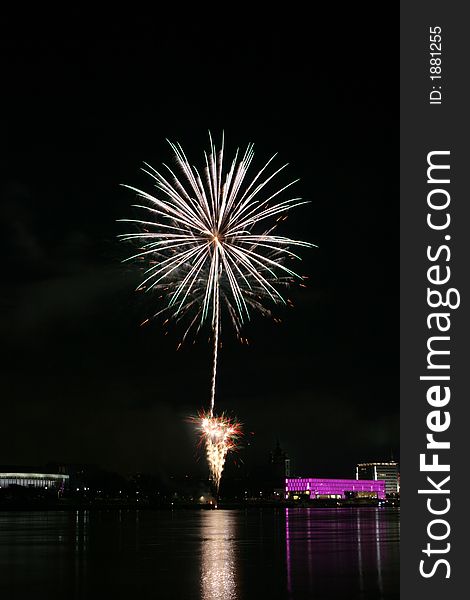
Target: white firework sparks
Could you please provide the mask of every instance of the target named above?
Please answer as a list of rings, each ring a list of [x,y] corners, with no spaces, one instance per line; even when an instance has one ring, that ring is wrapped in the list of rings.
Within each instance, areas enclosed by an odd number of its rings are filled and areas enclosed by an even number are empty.
[[[234,420],[227,417],[223,414],[219,416],[214,416],[201,411],[197,416],[189,420],[195,423],[201,437],[201,441],[205,446],[207,459],[216,489],[218,490],[226,457],[228,452],[237,448],[237,441],[241,434],[241,424]]]
[[[138,231],[118,236],[139,244],[139,251],[125,260],[142,261],[146,264],[145,277],[137,289],[163,290],[167,299],[166,306],[156,314],[166,312],[177,320],[190,317],[183,340],[192,329],[199,330],[206,321],[210,321],[214,346],[210,410],[204,418],[214,419],[217,364],[221,323],[221,305],[226,307],[236,331],[240,335],[242,325],[250,318],[250,309],[270,314],[267,303],[286,303],[281,289],[296,279],[302,281],[303,277],[285,265],[288,259],[299,259],[291,247],[311,247],[315,245],[274,234],[276,226],[289,210],[306,202],[298,197],[281,199],[281,195],[297,180],[267,193],[273,180],[288,164],[272,170],[273,155],[250,180],[247,175],[254,156],[253,144],[249,144],[241,158],[238,150],[224,173],[224,138],[218,151],[210,138],[210,152],[204,153],[205,163],[202,172],[190,164],[180,144],[170,143],[180,175],[176,174],[169,166],[163,165],[169,174],[164,175],[146,163],[143,171],[152,178],[156,192],[151,194],[131,186],[126,186],[145,202],[133,205],[144,212],[146,218],[126,219],[121,220],[136,224]],[[220,465],[211,466],[212,474],[218,469],[219,481],[226,451]],[[211,429],[210,420],[205,427]]]

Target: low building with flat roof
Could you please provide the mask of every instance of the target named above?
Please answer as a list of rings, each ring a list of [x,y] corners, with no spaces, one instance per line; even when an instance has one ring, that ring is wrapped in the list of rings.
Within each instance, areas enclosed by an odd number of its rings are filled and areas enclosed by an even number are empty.
[[[55,489],[63,490],[65,483],[70,477],[63,473],[50,473],[41,468],[21,467],[4,467],[0,466],[0,488],[8,488],[12,486],[19,486],[31,488]]]
[[[285,488],[286,494],[286,498],[298,496],[310,496],[311,499],[320,498],[330,498],[343,499],[355,497],[365,497],[383,499],[385,498],[385,480],[379,480],[334,479],[316,478],[299,478],[286,478],[286,483]]]

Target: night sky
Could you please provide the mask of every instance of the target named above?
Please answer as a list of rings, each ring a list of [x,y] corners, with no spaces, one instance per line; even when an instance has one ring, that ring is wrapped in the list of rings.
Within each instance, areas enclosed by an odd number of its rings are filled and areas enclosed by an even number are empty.
[[[357,7],[349,14],[333,8],[312,19],[303,14],[284,15],[256,24],[251,17],[211,27],[203,18],[114,14],[99,22],[79,14],[65,17],[61,28],[45,17],[4,23],[1,44],[3,107],[1,114],[1,253],[2,259],[0,332],[3,352],[0,369],[2,403],[0,464],[91,463],[122,472],[205,473],[204,461],[195,462],[195,436],[185,417],[208,405],[211,358],[208,331],[176,352],[180,331],[165,334],[159,320],[140,327],[155,307],[155,297],[134,293],[139,274],[120,263],[131,250],[115,238],[126,230],[115,220],[131,216],[132,193],[118,185],[125,183],[150,190],[150,182],[140,170],[143,160],[157,166],[172,159],[165,138],[180,141],[195,164],[201,159],[209,128],[217,140],[224,129],[229,152],[254,141],[257,165],[279,151],[279,161],[290,162],[284,181],[301,177],[294,191],[312,203],[294,210],[279,233],[317,243],[320,249],[303,251],[302,272],[309,276],[308,289],[291,289],[294,309],[278,310],[282,324],[258,317],[245,331],[251,345],[243,346],[226,327],[220,363],[217,406],[243,421],[254,463],[264,464],[277,439],[290,455],[296,475],[352,476],[356,461],[398,458],[398,93],[390,82],[397,82],[398,60],[390,46],[391,24],[368,29],[366,15]]]

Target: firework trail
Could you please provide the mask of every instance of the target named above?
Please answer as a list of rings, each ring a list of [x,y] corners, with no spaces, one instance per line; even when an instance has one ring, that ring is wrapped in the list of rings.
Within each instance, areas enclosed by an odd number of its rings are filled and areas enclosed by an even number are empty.
[[[145,277],[137,290],[158,291],[166,298],[165,306],[153,316],[168,313],[168,319],[186,322],[182,343],[191,331],[198,331],[209,320],[212,331],[213,353],[210,408],[207,413],[201,413],[196,421],[204,441],[210,470],[217,489],[219,484],[227,452],[235,447],[235,442],[240,434],[240,425],[226,417],[214,415],[218,357],[221,329],[221,305],[225,306],[240,341],[242,327],[250,318],[250,311],[258,311],[265,315],[271,314],[267,304],[287,303],[280,291],[294,281],[305,279],[286,265],[287,260],[299,259],[291,247],[313,247],[311,243],[294,240],[272,233],[289,210],[306,202],[299,197],[280,199],[280,195],[298,180],[292,181],[280,188],[274,187],[272,181],[288,164],[269,170],[276,154],[249,180],[247,174],[254,157],[253,144],[249,144],[241,157],[238,150],[224,173],[224,137],[218,151],[209,134],[210,152],[204,154],[205,164],[201,172],[189,162],[180,144],[169,143],[174,153],[179,175],[164,163],[165,175],[145,163],[144,171],[152,178],[157,192],[153,194],[125,185],[144,201],[133,206],[144,213],[142,218],[120,220],[135,224],[137,231],[119,236],[123,240],[138,243],[138,251],[126,260],[145,264]]]

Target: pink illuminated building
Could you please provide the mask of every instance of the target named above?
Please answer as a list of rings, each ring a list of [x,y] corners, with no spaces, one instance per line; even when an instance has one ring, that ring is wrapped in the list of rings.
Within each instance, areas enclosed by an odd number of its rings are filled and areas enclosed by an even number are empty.
[[[304,495],[308,495],[312,498],[344,498],[357,496],[359,497],[363,496],[374,497],[381,499],[385,499],[385,480],[379,480],[334,479],[315,478],[286,478],[286,486],[285,484],[286,497],[291,497]]]

